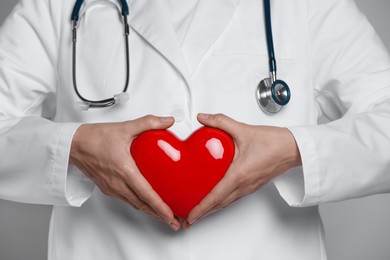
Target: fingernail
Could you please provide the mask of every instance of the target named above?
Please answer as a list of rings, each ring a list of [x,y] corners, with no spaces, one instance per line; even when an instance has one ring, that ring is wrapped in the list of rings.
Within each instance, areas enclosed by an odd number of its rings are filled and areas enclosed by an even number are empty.
[[[183,224],[183,228],[186,230],[188,230],[192,227],[191,226],[188,222],[189,221],[185,221]]]
[[[196,223],[198,219],[193,219],[195,220],[189,221],[187,219],[187,222],[191,225],[192,225]]]
[[[190,222],[189,222],[187,219],[183,225],[183,227],[185,230],[189,230],[193,225],[194,224],[198,221],[196,220],[194,220]]]
[[[161,117],[159,118],[161,122],[166,123],[171,122],[173,119],[173,117]]]
[[[198,114],[199,118],[204,119],[209,119],[210,115],[211,114],[200,113]]]
[[[172,228],[170,229],[173,229],[174,231],[178,231],[180,228],[180,226],[179,225],[175,223],[172,223],[168,225]]]

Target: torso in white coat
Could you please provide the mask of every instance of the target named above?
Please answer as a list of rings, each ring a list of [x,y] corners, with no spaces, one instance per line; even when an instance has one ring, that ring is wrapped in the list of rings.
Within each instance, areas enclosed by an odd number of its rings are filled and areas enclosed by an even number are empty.
[[[183,139],[200,126],[196,119],[197,112],[222,113],[248,124],[285,126],[315,124],[316,118],[307,52],[308,44],[302,36],[306,27],[305,1],[274,1],[272,8],[275,45],[280,78],[288,82],[293,92],[291,102],[281,113],[268,117],[258,107],[255,97],[255,92],[258,82],[269,75],[263,16],[262,0],[235,0],[199,1],[182,42],[180,42],[162,3],[158,1],[130,1],[130,81],[128,93],[131,98],[127,103],[116,107],[82,112],[75,110],[72,104],[78,100],[72,87],[71,62],[71,29],[68,17],[75,1],[69,0],[62,4],[61,11],[64,15],[61,28],[61,48],[59,66],[61,76],[56,121],[96,122],[129,120],[149,114],[158,115],[180,115],[171,130]],[[292,259],[302,260],[325,259],[321,225],[317,207],[301,208],[290,208],[279,195],[272,183],[257,192],[237,202],[226,209],[203,220],[187,231],[173,232],[162,223],[134,210],[124,203],[105,196],[97,188],[89,200],[80,208],[55,207],[51,225],[50,248],[49,258],[53,260],[66,259],[77,259],[194,260],[219,259],[223,260]],[[77,61],[80,90],[85,97],[96,99],[108,97],[121,91],[124,83],[125,65],[123,29],[116,9],[102,1],[92,1],[85,3],[98,2],[87,10],[80,23]]]
[[[49,260],[270,260],[326,260],[322,227],[317,204],[390,191],[389,157],[390,134],[390,60],[375,33],[351,0],[271,0],[273,31],[279,78],[287,82],[292,90],[291,102],[279,113],[272,116],[264,114],[257,104],[255,92],[259,81],[269,76],[262,0],[194,0],[183,17],[170,15],[176,9],[163,7],[173,1],[143,0],[130,0],[130,64],[129,101],[110,108],[81,111],[73,106],[79,100],[73,88],[72,75],[72,24],[70,18],[75,0],[22,0],[0,31],[0,154],[6,154],[0,158],[0,198],[22,202],[54,205],[49,237]],[[170,130],[183,139],[200,127],[195,116],[199,113],[223,113],[246,124],[288,127],[294,136],[300,151],[303,165],[289,171],[260,189],[226,208],[199,221],[188,231],[173,232],[169,227],[119,201],[102,194],[86,176],[68,163],[72,136],[81,123],[124,121],[150,114],[162,116],[173,115],[177,120]],[[88,99],[105,99],[122,92],[125,82],[125,51],[121,18],[116,0],[85,0],[79,25],[77,49],[77,80],[80,93]],[[316,126],[320,117],[326,117],[332,123]],[[43,118],[42,114],[51,116],[52,121]]]

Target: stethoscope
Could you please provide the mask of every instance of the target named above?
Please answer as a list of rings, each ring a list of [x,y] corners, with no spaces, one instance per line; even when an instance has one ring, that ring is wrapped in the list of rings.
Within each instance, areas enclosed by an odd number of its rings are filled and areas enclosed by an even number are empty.
[[[280,111],[283,107],[289,103],[291,96],[291,92],[287,84],[282,80],[277,79],[277,66],[275,57],[271,21],[271,13],[270,0],[264,0],[264,7],[265,27],[268,53],[270,77],[262,80],[258,85],[256,92],[256,99],[259,106],[266,114],[274,114]],[[129,42],[128,37],[130,32],[127,17],[129,14],[129,8],[126,0],[118,0],[121,5],[121,14],[123,18],[126,52],[126,81],[122,92],[113,96],[113,97],[101,100],[90,100],[82,96],[78,89],[76,75],[76,53],[77,33],[80,10],[84,0],[77,0],[72,13],[73,35],[73,40],[72,71],[74,90],[81,101],[78,105],[79,109],[86,110],[90,108],[103,108],[112,106],[122,102],[126,102],[129,98],[127,92],[129,81],[129,69],[130,65],[129,58]]]

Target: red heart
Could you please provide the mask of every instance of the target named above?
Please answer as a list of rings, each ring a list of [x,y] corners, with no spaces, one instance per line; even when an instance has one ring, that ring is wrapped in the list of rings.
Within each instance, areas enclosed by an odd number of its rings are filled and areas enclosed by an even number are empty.
[[[132,143],[130,151],[139,169],[154,189],[171,208],[178,217],[183,218],[187,216],[191,209],[197,205],[211,190],[222,178],[227,170],[234,156],[234,144],[230,136],[221,130],[207,127],[203,127],[196,131],[185,141],[180,140],[170,132],[166,130],[154,130],[145,132],[139,135]]]

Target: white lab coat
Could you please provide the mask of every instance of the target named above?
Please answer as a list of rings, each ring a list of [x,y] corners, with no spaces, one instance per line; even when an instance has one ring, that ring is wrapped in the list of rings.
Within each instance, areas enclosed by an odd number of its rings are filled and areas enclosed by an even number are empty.
[[[179,43],[169,20],[158,0],[130,0],[131,54],[129,102],[116,107],[81,112],[72,106],[78,99],[73,89],[71,69],[71,29],[70,14],[75,0],[22,0],[1,29],[0,42],[0,198],[24,202],[54,205],[49,237],[49,260],[104,260],[108,259],[145,260],[212,260],[262,259],[283,260],[303,260],[326,259],[321,222],[316,204],[390,191],[390,60],[374,31],[351,0],[272,0],[273,29],[279,77],[289,83],[292,93],[291,103],[277,115],[269,116],[260,111],[255,99],[255,90],[259,81],[269,75],[261,0],[201,0],[183,41]],[[173,232],[166,226],[118,201],[103,195],[77,168],[67,165],[72,136],[80,123],[130,120],[148,114],[177,116],[177,123],[170,129],[183,139],[200,126],[195,117],[198,112],[222,113],[247,124],[287,126],[296,138],[302,157],[303,167],[292,169],[256,192],[196,224],[188,231]],[[121,92],[124,83],[125,67],[122,26],[116,8],[108,4],[110,0],[89,0],[79,29],[78,60],[78,81],[81,93],[91,99],[108,97]],[[325,118],[331,122],[318,126],[317,121]],[[42,119],[42,114],[51,116],[52,120]]]

